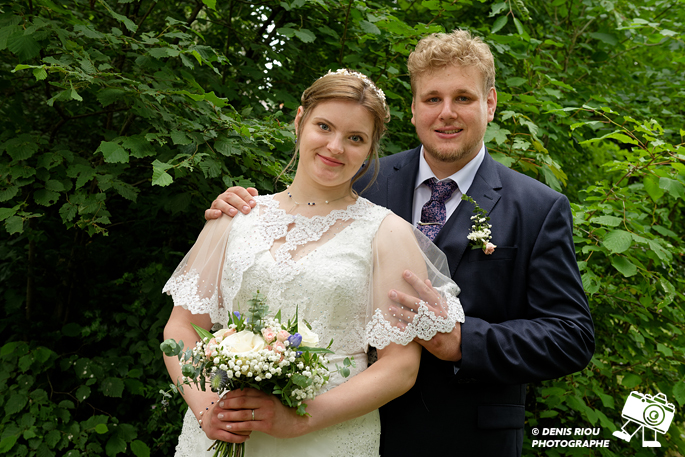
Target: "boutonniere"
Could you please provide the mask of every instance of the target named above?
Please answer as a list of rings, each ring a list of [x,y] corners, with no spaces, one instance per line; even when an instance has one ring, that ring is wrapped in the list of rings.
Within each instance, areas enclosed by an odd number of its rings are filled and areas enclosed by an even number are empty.
[[[478,205],[470,196],[463,194],[461,199],[469,202],[474,205],[473,215],[471,219],[473,222],[471,231],[467,236],[473,248],[481,248],[486,255],[492,254],[497,246],[491,243],[491,224],[489,224],[490,217],[487,216],[487,212]]]

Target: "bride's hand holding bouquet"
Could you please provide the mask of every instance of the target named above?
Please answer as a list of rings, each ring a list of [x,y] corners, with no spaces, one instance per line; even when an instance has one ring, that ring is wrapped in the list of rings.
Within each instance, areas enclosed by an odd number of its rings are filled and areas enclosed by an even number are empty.
[[[307,416],[305,400],[312,399],[329,378],[327,354],[334,353],[330,350],[331,342],[326,349],[318,347],[318,336],[299,320],[297,314],[285,324],[281,323],[281,311],[273,318],[267,318],[268,308],[258,292],[251,301],[248,314],[244,316],[237,312],[232,315],[227,327],[212,333],[201,327],[191,324],[201,339],[194,347],[184,349],[184,342],[167,339],[161,344],[161,348],[168,357],[178,356],[182,377],[170,387],[174,391],[184,392],[183,386],[192,386],[205,392],[207,386],[220,397],[200,412],[199,426],[203,429],[203,421],[218,419],[221,423],[212,423],[206,432],[209,438],[218,440],[214,443],[216,456],[244,456],[244,444],[223,441],[212,430],[218,425],[234,434],[243,434],[247,431],[231,430],[234,426],[224,420],[231,413],[234,421],[255,421],[255,407],[240,406],[253,401],[248,398],[261,398],[261,403],[273,403],[273,398],[277,398],[282,405],[281,414]],[[349,376],[350,359],[345,359],[344,366],[338,369],[343,376]]]

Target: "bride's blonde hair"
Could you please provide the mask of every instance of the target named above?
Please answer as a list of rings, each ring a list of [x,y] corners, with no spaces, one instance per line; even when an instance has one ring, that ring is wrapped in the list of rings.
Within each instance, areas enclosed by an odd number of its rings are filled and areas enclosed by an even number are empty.
[[[380,141],[386,130],[386,123],[390,120],[390,116],[383,92],[367,77],[357,72],[343,69],[333,73],[330,72],[317,80],[308,88],[304,91],[301,97],[301,105],[303,109],[299,125],[303,125],[313,110],[322,102],[333,100],[348,100],[356,102],[367,110],[371,115],[374,121],[374,126],[371,140],[371,149],[367,159],[369,163],[352,179],[352,184],[366,174],[370,168],[374,168],[374,175],[370,182],[374,181],[378,173],[378,154],[380,146]],[[296,143],[293,157],[281,175],[293,166],[298,156],[300,143]],[[374,166],[370,167],[372,160]]]

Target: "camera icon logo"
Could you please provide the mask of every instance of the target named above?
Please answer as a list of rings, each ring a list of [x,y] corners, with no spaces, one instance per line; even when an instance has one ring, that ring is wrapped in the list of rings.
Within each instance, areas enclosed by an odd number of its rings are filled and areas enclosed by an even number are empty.
[[[629,394],[622,411],[622,417],[627,420],[624,424],[621,430],[614,432],[613,435],[626,441],[630,441],[633,436],[642,429],[642,443],[643,447],[662,447],[657,438],[657,433],[665,434],[670,426],[675,413],[675,409],[674,405],[668,402],[665,394],[659,393],[654,396],[633,391]],[[654,433],[654,440],[645,440],[645,428],[651,429]],[[630,428],[635,428],[632,432],[628,432]]]

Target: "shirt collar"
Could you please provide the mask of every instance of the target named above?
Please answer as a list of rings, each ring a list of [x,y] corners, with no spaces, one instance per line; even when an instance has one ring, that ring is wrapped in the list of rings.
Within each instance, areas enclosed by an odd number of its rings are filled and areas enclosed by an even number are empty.
[[[460,192],[463,194],[467,193],[485,156],[485,146],[482,144],[478,154],[461,169],[445,179],[450,179],[457,183]],[[424,155],[424,148],[422,144],[420,155],[419,169],[415,183],[415,191],[426,179],[433,178],[437,178],[426,161]]]

